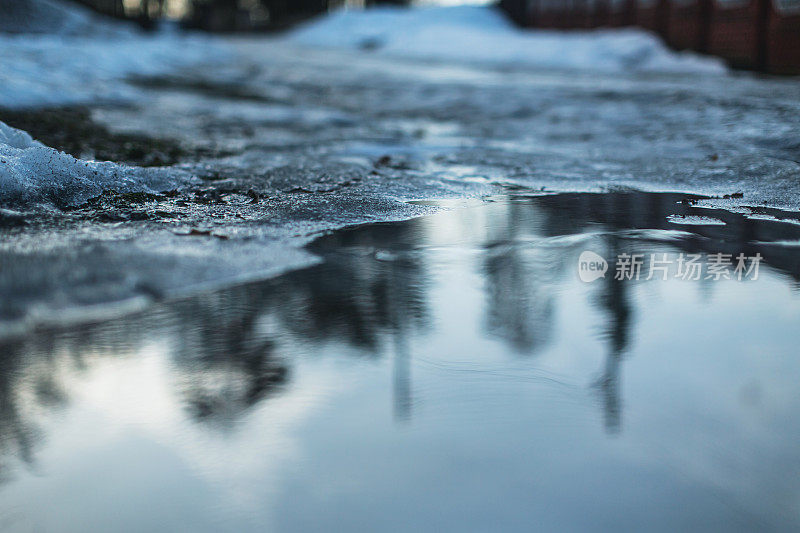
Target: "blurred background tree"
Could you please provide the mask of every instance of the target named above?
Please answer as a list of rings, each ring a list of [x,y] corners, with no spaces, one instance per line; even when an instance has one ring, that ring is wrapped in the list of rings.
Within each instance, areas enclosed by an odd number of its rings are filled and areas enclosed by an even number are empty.
[[[411,4],[411,0],[74,0],[98,12],[118,18],[137,20],[143,27],[150,28],[154,27],[158,20],[167,17],[182,21],[187,27],[209,31],[252,31],[281,29],[308,18],[335,8],[346,7],[364,7],[382,4],[399,6]],[[27,0],[0,0],[0,5],[7,2],[12,2],[21,5]]]

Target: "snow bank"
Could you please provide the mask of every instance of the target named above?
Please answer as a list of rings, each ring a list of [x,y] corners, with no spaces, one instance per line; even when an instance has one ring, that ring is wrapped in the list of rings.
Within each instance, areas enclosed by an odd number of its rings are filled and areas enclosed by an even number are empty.
[[[0,106],[15,108],[88,102],[128,100],[134,98],[138,90],[123,81],[125,77],[133,75],[157,75],[193,65],[223,53],[207,39],[166,35],[153,37],[133,35],[109,38],[67,38],[49,35],[0,35]]]
[[[0,11],[3,15],[0,19],[0,32],[21,33],[42,33],[70,35],[129,32],[130,28],[124,23],[104,19],[87,8],[73,3],[68,5],[56,0],[0,0]]]
[[[641,30],[630,29],[565,32],[540,30],[519,30],[497,9],[484,6],[458,6],[413,9],[379,8],[363,11],[341,10],[296,29],[288,39],[307,46],[359,48],[395,55],[434,59],[471,61],[523,65],[542,68],[591,69],[607,71],[636,71],[720,73],[726,70],[719,60],[686,53],[676,53],[667,49],[656,36]]]
[[[157,75],[204,62],[229,58],[224,48],[208,37],[190,36],[165,31],[155,34],[143,34],[130,24],[99,17],[76,5],[67,5],[51,0],[25,0],[24,4],[30,8],[57,13],[61,22],[57,24],[45,21],[36,25],[34,33],[0,33],[0,106],[14,108],[105,101],[117,101],[135,98],[137,89],[125,83],[124,78],[134,75]],[[9,26],[22,31],[26,26],[19,22]]]
[[[136,191],[153,192],[168,190],[187,183],[192,179],[188,174],[174,169],[161,169],[129,167],[113,163],[79,160],[33,140],[29,134],[0,122],[0,205],[7,206],[41,204],[64,206],[79,204],[105,190],[111,189],[121,192],[132,192]]]

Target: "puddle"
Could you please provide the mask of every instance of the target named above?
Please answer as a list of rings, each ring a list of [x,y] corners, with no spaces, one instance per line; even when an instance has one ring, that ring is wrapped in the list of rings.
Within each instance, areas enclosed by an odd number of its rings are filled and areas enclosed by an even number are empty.
[[[3,343],[0,364],[0,526],[4,530],[277,531],[320,530],[558,530],[793,529],[800,526],[800,413],[798,341],[800,318],[800,250],[782,243],[800,241],[800,226],[691,205],[698,198],[675,194],[618,193],[496,198],[484,204],[399,223],[366,225],[323,236],[310,246],[325,262],[267,281],[162,304],[142,314],[66,330],[45,330]],[[698,280],[679,277],[679,258],[697,254],[761,257],[759,274],[714,278],[707,264]],[[606,273],[589,282],[582,282],[577,261],[586,250],[608,262]],[[641,278],[615,280],[617,257],[643,255]],[[725,224],[675,226],[670,220],[704,216]],[[647,281],[653,255],[669,267]]]

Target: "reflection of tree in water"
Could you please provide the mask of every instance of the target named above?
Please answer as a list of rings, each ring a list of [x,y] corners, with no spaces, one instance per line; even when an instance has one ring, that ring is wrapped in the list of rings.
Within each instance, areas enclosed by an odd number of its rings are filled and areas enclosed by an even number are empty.
[[[407,420],[412,406],[408,338],[428,325],[428,278],[423,261],[425,238],[424,223],[411,222],[373,225],[334,233],[317,240],[310,248],[327,259],[324,263],[262,283],[250,284],[157,306],[149,312],[99,324],[58,331],[42,331],[0,346],[0,455],[32,463],[43,415],[66,404],[85,370],[91,369],[99,359],[134,357],[152,341],[162,339],[168,351],[172,381],[189,415],[201,423],[225,429],[262,400],[281,391],[290,378],[290,361],[278,356],[287,337],[312,345],[334,341],[356,348],[355,353],[394,354],[395,417]],[[666,222],[669,214],[698,214],[677,195],[580,195],[574,194],[517,199],[495,208],[487,223],[482,260],[486,294],[485,322],[488,332],[505,340],[515,351],[532,352],[547,344],[555,328],[556,280],[574,273],[569,239],[563,242],[557,238],[602,229],[607,259],[626,249],[627,229],[677,229]],[[700,213],[724,220],[727,225],[689,228],[694,234],[669,242],[680,251],[761,254],[773,268],[800,280],[799,255],[786,247],[771,247],[757,242],[800,239],[800,228],[765,220],[749,220],[737,214],[705,210]],[[602,391],[607,429],[614,433],[621,428],[620,364],[632,336],[634,307],[629,298],[630,283],[612,281],[613,270],[598,287],[597,305],[607,318],[608,357],[598,385]],[[648,239],[639,235],[637,243]]]
[[[90,366],[97,352],[110,348],[122,355],[126,353],[128,335],[118,335],[127,329],[84,327],[77,327],[64,334],[45,331],[39,331],[32,335],[0,343],[0,431],[0,457],[14,457],[26,465],[33,466],[35,445],[42,438],[41,421],[43,417],[67,404],[69,399],[68,374],[79,373]],[[0,459],[0,478],[9,475],[8,466]]]
[[[408,332],[425,327],[427,315],[425,299],[426,279],[420,256],[414,249],[419,238],[415,224],[389,224],[361,227],[330,234],[316,241],[310,248],[326,258],[325,263],[308,270],[288,274],[281,279],[282,298],[275,309],[288,329],[308,339],[321,340],[333,339],[374,351],[378,346],[381,333]]]
[[[252,286],[241,286],[222,292],[217,292],[177,302],[170,310],[175,325],[171,332],[172,342],[170,353],[177,369],[176,380],[190,415],[195,419],[223,426],[231,424],[251,407],[278,390],[287,380],[288,368],[274,353],[274,341],[259,327],[264,308],[271,294]]]
[[[288,329],[304,338],[322,342],[335,339],[369,351],[375,356],[390,351],[393,355],[393,392],[395,417],[399,420],[409,420],[411,412],[410,356],[406,339],[417,330],[425,329],[428,322],[426,298],[427,278],[417,247],[422,239],[418,225],[412,221],[404,224],[382,224],[337,232],[319,239],[312,245],[312,249],[326,258],[325,262],[317,267],[285,276],[280,302],[274,309]],[[381,346],[381,340],[387,337],[390,347]]]
[[[554,283],[562,274],[562,260],[560,250],[553,250],[533,244],[526,238],[538,232],[541,221],[538,217],[532,218],[530,206],[511,201],[504,210],[489,220],[489,241],[485,246],[486,251],[484,265],[486,300],[486,326],[487,332],[507,341],[511,347],[520,353],[532,353],[542,348],[550,341],[553,331],[553,315],[555,306]]]
[[[327,239],[347,238],[347,250],[334,254],[323,264],[288,274],[271,281],[235,287],[161,305],[143,313],[103,323],[64,330],[44,330],[0,346],[0,457],[17,457],[31,466],[34,462],[34,450],[46,412],[68,403],[70,394],[81,385],[81,377],[101,359],[137,356],[146,345],[163,340],[168,352],[172,382],[192,419],[222,429],[232,426],[248,409],[281,390],[290,377],[288,361],[278,356],[281,336],[290,335],[314,344],[335,340],[359,348],[358,353],[380,354],[382,337],[389,335],[391,344],[402,343],[406,334],[425,325],[424,275],[416,255],[401,251],[375,253],[385,239],[403,240],[405,229],[388,226],[378,240],[373,233],[355,230],[322,239],[317,246],[339,246]],[[410,387],[402,384],[398,405],[409,404]],[[0,461],[0,477],[6,470]]]
[[[160,307],[149,312],[105,323],[64,330],[39,331],[25,338],[0,345],[3,355],[0,371],[0,457],[15,457],[32,466],[34,462],[34,449],[49,412],[69,402],[71,394],[85,384],[88,375],[100,360],[139,357],[144,348],[155,341],[163,340],[169,344],[172,375],[178,394],[196,420],[226,426],[240,414],[279,387],[286,380],[287,368],[270,352],[268,340],[262,338],[254,326],[258,302],[241,287],[232,291],[210,294]],[[148,387],[142,387],[141,394],[149,394]]]
[[[27,419],[25,410],[21,403],[22,392],[19,387],[20,370],[22,354],[16,342],[14,344],[3,345],[0,376],[0,457],[17,456],[24,462],[30,464],[33,459],[33,445],[37,437],[37,431],[34,425]],[[0,462],[0,481],[4,481],[8,474]],[[46,395],[43,401],[51,405],[56,404]],[[53,394],[53,399],[59,397]]]
[[[488,332],[504,339],[519,352],[531,353],[544,347],[551,338],[555,326],[553,322],[556,300],[556,283],[575,267],[574,263],[565,261],[570,243],[553,242],[553,238],[574,235],[597,229],[599,223],[610,229],[637,227],[638,223],[632,219],[640,214],[648,218],[647,225],[652,225],[665,214],[645,202],[647,208],[641,211],[631,211],[626,195],[558,195],[527,198],[511,202],[491,219],[490,242],[486,245],[485,273],[487,302],[486,309]],[[601,280],[596,304],[607,314],[607,324],[603,331],[609,346],[604,370],[597,383],[603,398],[606,428],[612,433],[620,430],[619,372],[621,360],[629,342],[632,309],[628,300],[626,282],[614,281],[612,272]],[[606,238],[607,248],[602,255],[607,258],[626,251],[621,240],[612,233]],[[547,244],[542,241],[551,238]]]
[[[608,352],[603,372],[597,383],[602,395],[605,417],[605,425],[608,432],[617,434],[621,429],[621,402],[619,388],[621,362],[625,352],[629,345],[632,323],[631,317],[632,311],[628,295],[630,285],[627,281],[616,280],[612,274],[603,278],[596,304],[607,313],[608,321],[605,334],[608,344]],[[619,240],[616,236],[612,235],[607,238],[608,242],[606,257],[615,257],[624,251]]]
[[[564,194],[519,198],[508,203],[508,209],[493,220],[491,234],[501,236],[490,240],[486,254],[487,330],[505,339],[516,348],[529,352],[542,347],[553,330],[552,318],[556,299],[553,295],[553,284],[562,276],[574,270],[575,263],[563,261],[570,256],[566,250],[529,242],[531,237],[543,239],[602,230],[605,249],[601,255],[610,261],[610,269],[605,278],[594,285],[600,291],[594,301],[596,306],[603,311],[607,321],[603,329],[608,351],[603,371],[597,383],[602,395],[606,428],[611,434],[621,430],[620,372],[622,359],[631,341],[634,309],[629,297],[632,281],[614,281],[614,259],[622,252],[633,253],[630,230],[684,230],[692,233],[670,241],[670,245],[685,253],[743,253],[747,256],[763,255],[765,265],[800,281],[800,255],[787,246],[769,246],[770,241],[800,241],[800,226],[776,221],[748,218],[741,214],[715,209],[694,207],[696,197],[673,193],[657,194],[633,192],[606,194]],[[698,226],[677,226],[668,222],[669,215],[713,217],[723,221],[724,225]],[[782,217],[794,215],[764,208],[750,208],[754,213]],[[635,237],[638,244],[648,241],[647,234],[641,232]],[[544,260],[531,260],[538,253]],[[550,256],[544,255],[549,250],[556,250]]]

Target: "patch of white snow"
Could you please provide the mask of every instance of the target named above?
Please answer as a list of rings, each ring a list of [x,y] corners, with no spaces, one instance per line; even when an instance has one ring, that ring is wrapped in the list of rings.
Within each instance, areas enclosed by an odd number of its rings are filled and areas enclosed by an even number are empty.
[[[424,8],[376,8],[365,10],[340,10],[306,24],[289,35],[290,40],[307,46],[324,47],[358,48],[386,54],[430,59],[472,61],[557,69],[584,69],[608,71],[639,71],[722,73],[726,70],[721,60],[670,51],[655,35],[642,30],[626,29],[583,31],[522,30],[514,26],[498,9],[488,6],[455,6]]]
[[[107,189],[122,192],[154,192],[172,189],[191,182],[192,178],[188,173],[174,169],[165,169],[130,167],[109,162],[79,160],[67,154],[45,146],[34,140],[26,133],[0,122],[0,204],[6,206],[40,204],[66,206],[79,204]]]

